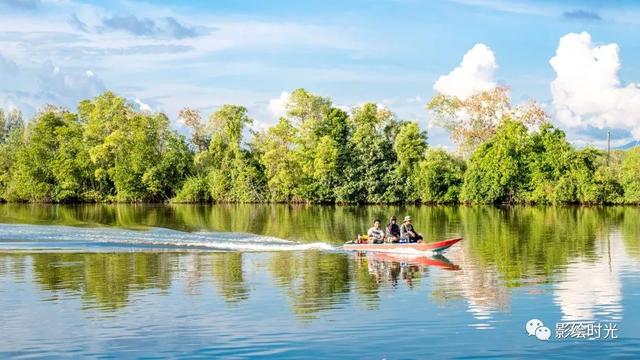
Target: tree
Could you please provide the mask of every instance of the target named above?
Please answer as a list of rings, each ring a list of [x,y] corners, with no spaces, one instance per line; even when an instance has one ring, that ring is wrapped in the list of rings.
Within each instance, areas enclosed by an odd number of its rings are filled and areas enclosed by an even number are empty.
[[[261,133],[256,135],[254,145],[258,154],[261,164],[264,166],[270,200],[278,202],[289,202],[302,200],[297,189],[301,170],[295,154],[297,150],[297,129],[285,118],[280,118],[278,124]]]
[[[179,189],[181,189],[188,176],[192,175],[193,154],[190,150],[184,137],[171,130],[166,136],[166,140],[163,145],[161,160],[155,163],[149,168],[145,172],[142,177],[142,181],[146,187],[148,194],[151,198],[157,199],[168,200],[174,196]]]
[[[374,203],[396,200],[395,187],[390,190],[390,184],[393,179],[393,172],[396,156],[393,150],[393,140],[388,139],[384,132],[385,126],[395,120],[394,116],[387,108],[379,108],[375,103],[368,103],[353,110],[351,118],[353,129],[353,135],[350,142],[351,152],[351,160],[343,172],[345,181],[337,190],[337,198],[338,202]]]
[[[532,151],[531,140],[528,135],[526,127],[520,122],[511,120],[504,120],[502,124],[497,128],[495,136],[479,146],[473,154],[468,164],[468,169],[465,174],[461,197],[464,202],[491,203],[516,203],[522,201],[528,189],[530,176],[528,166],[528,160]]]
[[[334,200],[334,195],[331,185],[334,179],[335,172],[338,167],[337,159],[339,151],[337,142],[332,136],[340,136],[340,128],[343,124],[336,123],[341,120],[346,124],[346,119],[338,117],[332,111],[331,99],[312,94],[304,89],[296,89],[291,94],[286,104],[287,116],[293,126],[297,128],[295,140],[296,144],[294,154],[295,160],[298,164],[301,172],[297,182],[297,193],[302,199],[312,202],[325,202]]]
[[[4,112],[2,108],[0,108],[0,143],[3,143],[5,138],[5,117]]]
[[[75,114],[67,113],[63,116],[64,126],[59,127],[56,132],[58,144],[53,161],[50,164],[55,180],[55,187],[53,200],[58,202],[96,201],[100,199],[100,195],[93,191],[93,175],[95,170],[90,158],[89,154],[83,142],[83,132],[82,125]]]
[[[628,150],[622,164],[621,182],[624,189],[624,194],[625,202],[633,204],[640,204],[640,147],[635,147],[629,150]]]
[[[207,150],[211,139],[211,134],[210,129],[202,123],[200,111],[186,107],[181,110],[180,111],[178,116],[183,123],[192,130],[191,142],[195,148],[196,152],[200,153]]]
[[[351,131],[348,115],[343,111],[332,106],[331,99],[315,95],[303,89],[298,89],[293,91],[286,104],[287,113],[286,119],[296,131],[292,146],[292,161],[296,163],[300,173],[297,177],[295,190],[296,194],[296,201],[323,202],[334,202],[336,197],[335,189],[345,180],[341,174],[349,160],[349,139]]]
[[[618,180],[618,174],[611,168],[606,166],[605,157],[602,151],[591,148],[587,148],[574,152],[572,158],[568,159],[569,171],[559,179],[557,195],[562,201],[557,202],[570,202],[584,204],[613,204],[622,202],[623,193],[623,189]]]
[[[184,138],[177,135],[169,129],[170,121],[163,113],[153,114],[136,112],[124,99],[111,92],[106,92],[92,100],[82,101],[79,106],[79,116],[84,125],[84,138],[91,160],[95,167],[94,176],[99,193],[107,199],[119,201],[157,201],[164,200],[173,195],[190,172],[187,163],[190,157]]]
[[[453,142],[457,144],[461,153],[466,157],[473,153],[476,148],[489,139],[496,133],[497,129],[504,120],[517,120],[530,127],[534,127],[548,120],[548,116],[536,102],[530,102],[524,105],[512,107],[508,87],[497,87],[493,89],[478,92],[465,99],[461,99],[455,96],[449,96],[437,93],[426,106],[434,116],[436,123],[450,131]]]
[[[78,107],[78,115],[80,120],[84,125],[84,131],[83,138],[89,152],[91,160],[95,167],[94,178],[96,182],[98,192],[104,197],[116,196],[117,191],[114,180],[110,175],[116,166],[119,153],[121,159],[127,152],[121,150],[125,142],[129,142],[128,130],[126,128],[134,112],[126,104],[125,99],[111,92],[106,92],[93,99],[81,101]]]
[[[81,200],[81,194],[86,179],[85,175],[81,142],[81,132],[75,115],[63,110],[52,107],[45,107],[27,129],[25,144],[18,149],[12,171],[12,178],[7,190],[7,197],[12,200],[41,202],[58,201],[73,201]]]
[[[424,159],[418,165],[416,180],[416,190],[421,201],[425,203],[454,203],[458,202],[466,166],[463,160],[452,155],[446,151],[441,149],[429,149]]]
[[[252,202],[259,201],[263,195],[263,179],[258,168],[258,164],[252,153],[242,148],[242,133],[246,126],[251,124],[252,120],[248,117],[246,107],[232,105],[225,105],[210,116],[210,122],[213,134],[208,151],[208,156],[212,165],[208,175],[211,196],[214,201],[225,202]]]
[[[427,147],[427,136],[426,132],[422,131],[417,123],[413,122],[408,122],[401,125],[394,140],[393,146],[397,160],[395,171],[398,181],[400,189],[398,189],[399,197],[398,201],[416,201],[419,197],[416,187],[418,179],[418,174],[417,170],[418,164],[424,158]]]
[[[571,163],[575,156],[574,150],[566,139],[564,132],[553,127],[550,123],[547,122],[541,125],[540,130],[531,136],[532,144],[532,152],[530,160],[529,170],[531,174],[531,190],[527,196],[527,202],[543,204],[550,203],[567,203],[576,202],[575,197],[570,190],[567,193],[567,187],[569,183],[567,178],[563,179],[571,170]]]
[[[13,176],[13,171],[18,151],[23,146],[24,124],[20,112],[15,110],[6,116],[2,115],[2,131],[3,135],[0,141],[0,201],[9,199],[7,194],[8,186]]]

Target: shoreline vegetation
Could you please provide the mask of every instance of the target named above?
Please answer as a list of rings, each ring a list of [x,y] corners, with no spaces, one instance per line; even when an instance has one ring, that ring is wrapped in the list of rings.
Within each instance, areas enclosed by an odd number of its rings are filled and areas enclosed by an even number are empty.
[[[391,110],[371,102],[354,108],[349,113],[333,105],[330,98],[315,95],[303,89],[293,91],[286,106],[287,114],[271,127],[258,132],[250,130],[252,120],[243,106],[223,105],[205,121],[199,111],[186,108],[179,113],[180,119],[191,131],[190,140],[172,129],[166,114],[137,110],[123,98],[111,92],[80,102],[76,113],[53,106],[45,106],[26,125],[19,110],[0,112],[0,202],[65,203],[119,202],[226,203],[421,204],[640,204],[640,147],[608,153],[591,147],[577,149],[568,142],[564,132],[551,124],[548,115],[534,102],[512,107],[507,87],[497,87],[462,99],[438,94],[426,105],[437,123],[449,130],[453,141],[459,147],[455,153],[429,147],[427,134],[416,122],[398,119]]]

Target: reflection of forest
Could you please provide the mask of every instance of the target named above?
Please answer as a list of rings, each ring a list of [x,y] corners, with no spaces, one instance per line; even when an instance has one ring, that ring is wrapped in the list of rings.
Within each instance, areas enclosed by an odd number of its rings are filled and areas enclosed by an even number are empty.
[[[249,295],[249,291],[244,278],[242,253],[236,252],[230,252],[226,253],[218,253],[212,255],[212,274],[214,278],[216,286],[220,295],[224,298],[227,303],[236,303],[248,299]]]
[[[292,311],[301,319],[314,319],[319,311],[335,308],[339,304],[344,301],[350,289],[351,273],[349,267],[349,258],[346,254],[327,253],[316,251],[308,251],[303,253],[283,252],[272,254],[270,261],[270,269],[274,282],[284,290],[291,300]]]
[[[324,310],[334,308],[348,299],[350,291],[367,308],[375,309],[379,305],[381,287],[420,288],[428,284],[432,302],[444,304],[464,298],[472,314],[479,319],[490,319],[492,312],[509,309],[510,287],[560,282],[553,296],[567,318],[589,317],[604,306],[612,313],[620,313],[622,264],[640,258],[640,207],[517,207],[507,208],[485,207],[360,207],[263,205],[189,206],[91,205],[74,206],[0,205],[0,222],[72,224],[107,224],[134,228],[161,226],[186,230],[204,229],[249,232],[308,241],[342,241],[367,228],[370,218],[382,215],[412,213],[417,227],[430,240],[462,234],[466,239],[446,255],[450,260],[461,267],[461,271],[430,271],[425,281],[425,269],[348,254],[316,251],[269,253],[267,269],[272,280],[289,299],[292,311],[300,319],[314,319]],[[255,274],[246,270],[246,256],[241,253],[140,253],[81,254],[71,253],[0,254],[0,276],[10,276],[17,280],[28,278],[26,273],[33,272],[33,281],[45,291],[63,294],[69,292],[77,294],[90,306],[108,310],[118,309],[129,303],[132,294],[149,289],[166,292],[178,278],[184,282],[186,294],[201,294],[203,286],[214,286],[218,295],[228,304],[236,306],[251,297],[250,281]],[[590,304],[579,299],[590,297]]]
[[[23,277],[26,264],[32,263],[33,279],[43,290],[61,294],[67,292],[78,293],[89,307],[95,304],[101,309],[112,310],[125,306],[131,292],[154,288],[163,291],[168,289],[171,285],[171,268],[166,254],[138,253],[96,254],[63,253],[36,253],[28,255],[18,254],[0,254],[0,274],[8,272],[16,278]]]

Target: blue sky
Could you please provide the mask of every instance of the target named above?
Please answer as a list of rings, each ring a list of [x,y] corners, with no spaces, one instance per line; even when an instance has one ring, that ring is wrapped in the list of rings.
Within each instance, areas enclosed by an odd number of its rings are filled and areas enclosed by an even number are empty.
[[[184,105],[202,109],[205,115],[225,102],[247,105],[258,129],[276,122],[278,105],[295,88],[303,87],[315,93],[331,97],[337,105],[348,108],[370,101],[386,105],[401,118],[417,120],[430,134],[430,144],[450,146],[446,131],[431,124],[425,106],[441,76],[452,73],[475,44],[485,44],[487,49],[470,54],[467,70],[483,60],[488,67],[458,78],[460,84],[475,83],[467,77],[481,77],[479,84],[509,84],[514,104],[533,98],[542,103],[558,125],[564,129],[575,143],[601,146],[607,129],[614,129],[614,143],[620,144],[640,137],[640,91],[635,83],[640,82],[640,67],[634,66],[640,59],[640,5],[632,1],[535,1],[469,0],[439,1],[396,0],[344,1],[107,1],[87,2],[68,0],[0,0],[0,108],[18,107],[30,115],[45,103],[60,104],[74,109],[78,100],[93,96],[106,89],[114,90],[142,107],[166,112],[180,129],[175,115]],[[549,62],[560,49],[561,38],[564,45],[554,68]],[[446,85],[441,88],[456,94],[460,89]]]

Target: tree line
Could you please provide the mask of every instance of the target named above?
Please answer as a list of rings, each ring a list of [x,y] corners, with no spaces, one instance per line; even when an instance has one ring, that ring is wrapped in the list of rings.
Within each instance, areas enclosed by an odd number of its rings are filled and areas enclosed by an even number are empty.
[[[260,202],[305,203],[425,203],[640,204],[640,148],[608,154],[592,147],[577,149],[568,142],[563,131],[553,126],[544,111],[534,102],[518,106],[511,105],[507,88],[500,87],[477,93],[466,99],[436,94],[427,106],[437,123],[449,130],[459,150],[455,153],[427,146],[427,133],[415,122],[398,119],[391,110],[373,103],[366,103],[347,112],[334,105],[330,98],[319,96],[302,89],[293,91],[287,103],[286,113],[273,127],[260,131],[251,130],[252,120],[243,106],[223,105],[205,120],[199,111],[187,107],[180,112],[180,120],[192,130],[189,139],[172,129],[167,115],[137,110],[123,98],[111,92],[80,102],[75,113],[62,108],[46,106],[25,124],[19,111],[0,112],[0,200],[12,202],[176,202],[237,203]]]

